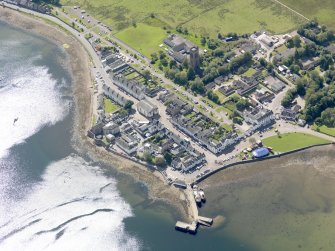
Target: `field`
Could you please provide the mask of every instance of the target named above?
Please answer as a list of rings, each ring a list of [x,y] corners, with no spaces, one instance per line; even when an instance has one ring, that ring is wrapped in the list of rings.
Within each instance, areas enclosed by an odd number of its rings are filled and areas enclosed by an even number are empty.
[[[333,0],[281,0],[279,1],[286,5],[310,19],[317,18],[317,19],[321,24],[325,24],[326,25],[330,28],[334,30],[335,30],[335,1]]]
[[[320,144],[329,143],[329,141],[322,139],[312,135],[301,133],[287,133],[279,136],[274,136],[267,138],[262,141],[264,145],[268,147],[272,147],[274,151],[279,152],[285,152],[313,145]]]
[[[229,32],[246,33],[250,33],[256,30],[265,29],[275,32],[282,32],[294,29],[303,22],[302,18],[280,5],[269,0],[154,0],[125,0],[121,1],[97,0],[93,1],[83,0],[61,0],[61,4],[65,6],[71,6],[78,5],[96,18],[112,27],[115,32],[131,27],[133,23],[139,24],[146,22],[147,18],[152,14],[161,21],[160,27],[173,30],[176,26],[181,25],[186,27],[193,33],[200,35],[209,35],[215,37],[219,31],[224,34]]]
[[[326,126],[322,126],[320,127],[319,128],[319,132],[335,137],[335,128],[330,128]],[[313,125],[313,130],[317,130],[317,126]]]
[[[106,98],[104,98],[104,109],[106,113],[113,113],[120,109],[120,106],[119,106],[111,101],[110,99]]]
[[[165,31],[158,27],[154,27],[146,24],[140,23],[136,25],[136,27],[132,26],[127,28],[120,32],[115,34],[116,37],[123,41],[127,44],[143,54],[148,57],[150,57],[150,54],[159,50],[159,45],[162,44],[163,39],[167,36]]]

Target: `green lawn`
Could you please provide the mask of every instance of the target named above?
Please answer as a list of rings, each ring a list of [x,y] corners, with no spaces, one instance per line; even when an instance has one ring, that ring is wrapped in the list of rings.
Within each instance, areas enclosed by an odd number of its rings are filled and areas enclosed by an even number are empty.
[[[215,109],[217,111],[215,112],[219,112],[223,111],[229,114],[232,114],[232,111],[221,105],[222,106],[220,106]]]
[[[278,53],[281,53],[288,49],[286,45],[284,44],[279,47],[274,50]]]
[[[285,4],[296,11],[311,19],[316,18],[321,24],[325,24],[326,25],[330,28],[334,30],[335,30],[335,1],[333,0],[279,0],[284,4]]]
[[[113,113],[119,110],[120,108],[120,106],[114,103],[109,99],[108,98],[104,98],[104,109],[106,113]]]
[[[268,147],[272,147],[274,151],[279,152],[285,152],[313,145],[320,144],[329,143],[329,141],[320,138],[312,135],[300,133],[285,133],[287,134],[282,134],[279,136],[273,136],[262,140],[263,144]]]
[[[252,68],[249,68],[243,75],[247,77],[251,77],[255,72],[256,74],[256,70]]]
[[[322,126],[320,127],[319,128],[319,132],[335,137],[335,128],[330,128],[326,126]],[[313,125],[312,129],[317,131],[317,126],[315,125]]]
[[[216,36],[219,31],[224,34],[229,32],[246,33],[250,33],[257,30],[264,29],[276,32],[284,32],[295,28],[302,23],[302,18],[278,4],[272,1],[266,0],[154,0],[126,0],[120,1],[98,0],[93,1],[81,0],[61,0],[62,5],[72,6],[78,5],[99,20],[112,27],[115,32],[131,27],[134,22],[138,24],[143,23],[148,23],[147,19],[151,13],[161,22],[155,21],[155,25],[162,26],[172,30],[179,25],[187,27],[192,34]]]
[[[223,103],[227,97],[219,91],[214,91],[215,94],[218,95],[220,102],[221,103]]]
[[[136,27],[132,26],[120,32],[115,34],[116,37],[123,41],[127,44],[140,52],[144,55],[150,58],[151,53],[156,52],[160,49],[159,45],[163,43],[163,39],[167,36],[166,32],[162,28],[158,27],[150,26],[146,24],[138,23]]]

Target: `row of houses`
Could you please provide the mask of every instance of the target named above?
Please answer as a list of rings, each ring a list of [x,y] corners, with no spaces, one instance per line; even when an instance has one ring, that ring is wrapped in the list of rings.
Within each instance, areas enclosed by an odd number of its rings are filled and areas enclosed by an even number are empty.
[[[112,101],[121,106],[124,107],[129,100],[125,98],[119,93],[111,88],[105,84],[104,83],[102,87],[103,93],[104,95],[112,100]]]
[[[186,134],[192,138],[197,142],[208,149],[212,152],[216,154],[220,153],[237,142],[237,135],[233,133],[226,132],[220,125],[214,122],[209,118],[198,112],[194,111],[192,106],[185,102],[181,100],[173,94],[167,94],[169,93],[160,95],[160,100],[167,105],[166,112],[168,114],[171,116],[171,123]]]
[[[134,80],[129,80],[125,78],[122,74],[110,74],[114,84],[135,98],[139,100],[141,100],[145,98],[145,91],[146,87],[138,82]]]

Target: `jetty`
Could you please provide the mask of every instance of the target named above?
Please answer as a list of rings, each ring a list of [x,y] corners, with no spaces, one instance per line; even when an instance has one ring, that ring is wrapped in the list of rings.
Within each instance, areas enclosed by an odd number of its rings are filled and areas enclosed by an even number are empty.
[[[199,216],[198,208],[197,204],[198,204],[194,195],[194,188],[193,188],[189,186],[185,189],[188,204],[191,211],[193,220],[192,223],[186,223],[178,220],[175,226],[175,229],[186,233],[196,234],[199,225],[204,225],[202,226],[210,227],[213,223],[213,219],[207,217]]]
[[[198,226],[198,222],[194,221],[190,224],[179,221],[178,220],[175,226],[175,229],[180,231],[187,232],[194,234],[196,233]]]

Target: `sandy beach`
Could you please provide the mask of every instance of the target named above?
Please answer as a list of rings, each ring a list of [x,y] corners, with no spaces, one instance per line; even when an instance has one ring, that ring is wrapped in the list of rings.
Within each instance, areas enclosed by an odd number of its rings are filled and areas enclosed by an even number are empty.
[[[163,201],[175,207],[179,212],[180,218],[189,219],[193,216],[191,210],[187,205],[184,192],[166,184],[163,178],[159,172],[150,170],[146,167],[106,151],[105,149],[97,147],[93,143],[86,135],[87,129],[91,126],[92,110],[92,99],[93,95],[92,82],[90,71],[91,62],[88,54],[80,42],[62,28],[38,18],[34,17],[6,8],[0,7],[0,20],[35,34],[43,37],[60,46],[67,44],[66,49],[68,56],[67,68],[72,76],[73,86],[73,93],[75,101],[76,107],[74,126],[74,137],[73,141],[76,149],[83,154],[87,155],[95,161],[99,161],[108,165],[112,168],[116,168],[116,170],[129,175],[137,181],[143,182],[148,188],[148,195],[150,199]]]

